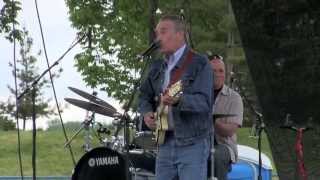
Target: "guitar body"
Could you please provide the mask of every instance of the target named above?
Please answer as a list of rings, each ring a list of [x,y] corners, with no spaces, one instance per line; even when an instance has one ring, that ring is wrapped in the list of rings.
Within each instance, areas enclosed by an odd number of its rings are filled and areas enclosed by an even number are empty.
[[[159,145],[163,144],[165,140],[165,135],[169,128],[168,118],[169,106],[167,105],[165,105],[161,102],[157,109],[156,116],[155,115],[156,119],[157,127],[155,132],[156,142]],[[178,98],[181,96],[182,92],[182,85],[181,81],[177,81],[177,82],[168,88],[168,92],[167,92],[169,96]]]
[[[155,134],[156,139],[156,143],[159,145],[163,144],[165,139],[165,134],[169,127],[168,120],[168,106],[164,105],[163,106],[162,102],[158,108],[156,118],[157,118],[157,122],[156,135]]]

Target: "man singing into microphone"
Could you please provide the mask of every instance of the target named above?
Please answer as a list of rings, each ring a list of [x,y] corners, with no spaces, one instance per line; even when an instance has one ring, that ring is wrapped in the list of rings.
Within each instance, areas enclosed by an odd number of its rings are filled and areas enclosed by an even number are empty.
[[[158,119],[155,113],[159,105],[163,105],[169,107],[166,116],[168,123],[168,129],[165,133],[164,142],[158,144],[158,152],[156,160],[156,180],[205,180],[207,177],[207,160],[209,155],[210,145],[210,138],[212,131],[213,124],[212,117],[212,99],[213,75],[209,61],[205,57],[193,52],[186,43],[185,34],[186,34],[185,25],[179,16],[166,15],[162,17],[157,25],[155,30],[157,39],[160,43],[160,51],[164,56],[163,60],[154,62],[151,66],[148,76],[141,86],[141,94],[139,98],[139,105],[140,113],[144,116],[144,120],[147,126],[153,130],[157,128]],[[168,93],[174,84],[180,80],[182,83],[182,92],[177,96],[172,96]]]

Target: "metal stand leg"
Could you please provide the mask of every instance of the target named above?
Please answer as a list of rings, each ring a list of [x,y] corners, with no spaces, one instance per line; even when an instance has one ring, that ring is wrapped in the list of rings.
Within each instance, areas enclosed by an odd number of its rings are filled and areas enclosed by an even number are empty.
[[[84,143],[83,148],[85,152],[89,152],[92,148],[91,142],[92,138],[90,134],[90,124],[92,123],[88,123],[92,121],[90,121],[83,123],[87,125],[84,126],[85,132],[84,140],[85,144]]]
[[[81,126],[76,132],[69,140],[69,141],[65,143],[64,147],[65,147],[69,146],[76,136],[84,129],[86,130],[85,139],[85,144],[83,145],[85,152],[89,152],[91,149],[91,139],[89,130],[90,126],[90,125],[92,122],[94,118],[94,114],[93,114],[90,120],[86,120],[83,122],[82,122]]]
[[[209,171],[210,169],[211,174],[209,178],[209,180],[217,180],[217,178],[215,176],[215,164],[214,160],[215,146],[214,148],[215,137],[214,133],[212,133],[211,140],[210,156],[211,164],[210,162],[211,168],[207,170]]]

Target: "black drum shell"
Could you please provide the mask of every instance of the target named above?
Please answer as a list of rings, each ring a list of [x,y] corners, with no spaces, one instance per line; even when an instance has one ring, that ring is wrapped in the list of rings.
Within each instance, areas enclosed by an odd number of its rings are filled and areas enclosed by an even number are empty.
[[[107,147],[99,147],[94,149],[93,149],[82,156],[78,162],[75,168],[72,176],[72,180],[126,180],[125,160],[126,154],[122,152],[120,153]],[[141,172],[147,172],[149,179],[154,176],[150,176],[155,173],[155,153],[151,152],[140,149],[136,149],[131,151],[130,149],[128,159],[130,169],[129,172],[129,176],[134,180],[138,180],[144,173],[141,174]]]
[[[125,161],[123,156],[119,153],[108,148],[104,147],[99,147],[94,149],[93,149],[87,153],[83,156],[81,158],[78,162],[75,168],[72,176],[72,180],[125,180]]]

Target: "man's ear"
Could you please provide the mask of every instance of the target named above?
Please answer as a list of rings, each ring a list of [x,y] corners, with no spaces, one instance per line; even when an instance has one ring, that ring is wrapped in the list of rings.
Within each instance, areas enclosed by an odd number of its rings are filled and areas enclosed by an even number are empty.
[[[178,31],[177,34],[180,40],[184,40],[185,38],[185,33],[182,31]]]

